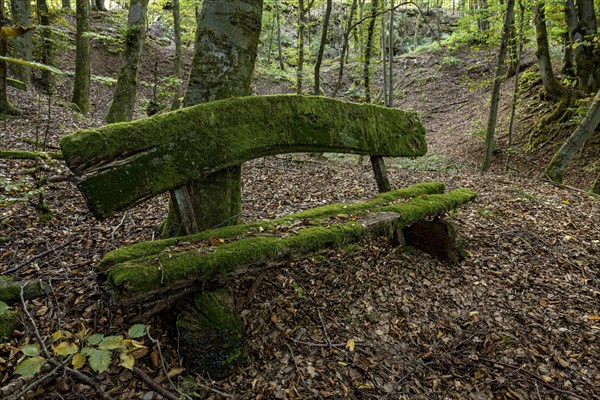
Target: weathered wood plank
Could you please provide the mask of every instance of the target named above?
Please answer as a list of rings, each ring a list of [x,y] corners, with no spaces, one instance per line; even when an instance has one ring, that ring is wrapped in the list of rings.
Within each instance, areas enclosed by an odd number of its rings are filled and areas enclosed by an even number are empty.
[[[228,276],[282,262],[329,247],[336,247],[355,242],[368,235],[378,235],[393,236],[395,229],[410,225],[427,217],[441,214],[475,198],[477,194],[467,189],[458,189],[445,194],[422,195],[406,201],[394,201],[387,205],[378,204],[367,207],[345,209],[343,205],[327,206],[328,213],[317,213],[315,217],[305,213],[303,218],[269,221],[253,224],[249,230],[242,226],[222,228],[210,231],[213,235],[197,241],[198,235],[186,237],[190,241],[178,241],[166,246],[158,241],[156,249],[152,247],[154,243],[143,243],[131,249],[137,257],[131,257],[126,247],[106,256],[99,268],[105,287],[111,293],[114,302],[123,305],[139,304],[152,305],[149,301],[176,295],[202,282],[209,282]],[[141,255],[139,246],[145,244],[149,253]]]
[[[101,217],[126,208],[204,175],[263,156],[295,152],[340,152],[395,157],[402,156],[411,157],[426,154],[424,129],[415,113],[371,105],[350,103],[322,97],[284,96],[254,96],[215,101],[133,122],[113,124],[95,129],[79,131],[62,139],[61,146],[66,162],[76,176],[76,181],[94,215]]]

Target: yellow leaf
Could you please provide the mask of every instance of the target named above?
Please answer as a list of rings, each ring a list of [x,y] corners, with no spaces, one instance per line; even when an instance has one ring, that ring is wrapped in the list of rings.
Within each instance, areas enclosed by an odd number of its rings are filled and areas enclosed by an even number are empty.
[[[55,332],[51,335],[51,337],[52,341],[56,341],[69,339],[73,336],[71,332],[64,330],[59,330]]]
[[[127,353],[120,353],[120,358],[121,362],[120,365],[124,367],[131,370],[133,367],[135,362],[135,358],[131,354]]]
[[[82,368],[85,363],[86,359],[86,357],[84,354],[80,353],[76,353],[73,357],[71,361],[71,362],[75,369],[78,369]]]
[[[180,374],[184,371],[185,371],[185,368],[181,368],[177,367],[178,368],[173,368],[167,373],[167,377],[170,378],[172,378]]]
[[[565,235],[564,239],[567,241],[569,241],[573,239],[573,237],[569,235]]]
[[[88,336],[90,332],[90,329],[86,328],[83,328],[75,334],[75,337],[80,340]]]
[[[596,321],[600,320],[600,316],[596,315],[588,315],[586,316],[588,320],[592,321]]]
[[[347,342],[345,347],[351,352],[354,352],[355,348],[355,340],[353,339],[349,339]]]
[[[78,352],[79,351],[79,347],[77,344],[69,342],[61,342],[56,346],[52,345],[51,347],[55,354],[62,356],[66,356],[74,354]]]
[[[567,200],[562,200],[562,203],[566,205],[570,205],[570,202]]]
[[[343,367],[347,366],[348,364],[348,363],[340,361],[338,361],[338,365],[342,366]]]
[[[357,382],[356,384],[355,382],[355,387],[360,390],[370,390],[374,389],[374,388],[373,384],[369,382],[365,383],[363,383]]]

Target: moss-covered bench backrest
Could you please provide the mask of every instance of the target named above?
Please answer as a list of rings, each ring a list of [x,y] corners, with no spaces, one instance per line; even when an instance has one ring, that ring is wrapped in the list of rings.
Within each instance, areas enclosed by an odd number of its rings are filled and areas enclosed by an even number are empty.
[[[94,215],[104,217],[207,174],[262,156],[295,152],[338,152],[391,157],[415,157],[426,153],[424,129],[415,113],[371,105],[349,103],[327,98],[282,95],[233,98],[204,104],[132,122],[107,125],[96,129],[82,130],[63,138],[60,143],[66,162],[75,175],[76,181]]]

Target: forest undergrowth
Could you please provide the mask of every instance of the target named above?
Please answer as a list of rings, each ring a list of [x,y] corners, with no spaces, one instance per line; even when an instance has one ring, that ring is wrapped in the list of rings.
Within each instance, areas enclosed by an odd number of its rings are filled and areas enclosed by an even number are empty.
[[[389,160],[393,188],[430,180],[443,181],[449,189],[467,186],[480,194],[476,201],[451,215],[465,241],[467,256],[461,264],[449,265],[420,252],[406,252],[378,239],[340,250],[329,250],[264,273],[248,275],[229,281],[226,288],[235,295],[250,351],[247,363],[228,378],[217,381],[182,370],[185,355],[178,352],[177,335],[157,316],[146,322],[155,341],[143,340],[148,351],[139,353],[134,365],[173,394],[177,389],[193,398],[286,399],[312,398],[391,399],[600,399],[600,200],[584,192],[593,174],[576,161],[563,187],[536,180],[556,145],[550,141],[532,153],[514,151],[506,174],[506,132],[500,132],[493,172],[482,176],[478,171],[483,145],[480,131],[485,120],[494,58],[489,52],[462,49],[442,60],[437,53],[416,53],[397,58],[398,83],[396,106],[420,111],[427,129],[429,154],[421,160]],[[101,221],[91,216],[74,183],[54,178],[68,174],[65,164],[54,160],[4,160],[0,161],[0,270],[16,280],[40,279],[50,284],[50,294],[25,302],[36,328],[22,314],[14,338],[0,345],[0,386],[8,399],[29,383],[14,374],[24,344],[36,342],[35,329],[47,343],[58,329],[125,336],[138,310],[113,308],[103,300],[93,267],[108,250],[157,237],[156,229],[167,213],[167,198],[163,196]],[[365,200],[377,195],[371,169],[356,158],[297,154],[264,158],[243,165],[243,220],[250,221],[274,217],[325,204]],[[21,114],[0,122],[1,148],[32,150],[31,142],[42,142],[55,151],[60,137],[81,128],[101,125],[113,91],[100,79],[93,80],[92,113],[85,119],[72,111],[68,103],[71,79],[59,76],[56,91],[50,99],[35,88],[23,93],[11,89],[10,95]],[[160,399],[156,390],[120,364],[117,356],[106,372],[98,374],[86,366],[80,371],[96,380],[99,390],[116,399]],[[77,399],[97,396],[98,392],[72,375],[44,372],[46,378],[23,396],[27,399]],[[514,147],[521,150],[529,143],[528,128],[544,110],[540,99],[532,88],[521,101]],[[156,82],[156,71],[169,70],[169,50],[149,44],[140,77],[146,82]],[[120,59],[95,42],[91,69],[102,76],[115,76]],[[259,95],[293,91],[286,83],[271,83],[260,75],[254,83]],[[142,86],[136,117],[143,117],[144,102],[153,97],[152,84]],[[357,93],[348,79],[344,97],[355,101]],[[510,104],[506,100],[501,107],[504,125]],[[504,98],[509,98],[512,82],[506,82]],[[323,75],[335,76],[334,62]],[[73,62],[65,52],[64,66]],[[582,157],[593,157],[591,148]]]

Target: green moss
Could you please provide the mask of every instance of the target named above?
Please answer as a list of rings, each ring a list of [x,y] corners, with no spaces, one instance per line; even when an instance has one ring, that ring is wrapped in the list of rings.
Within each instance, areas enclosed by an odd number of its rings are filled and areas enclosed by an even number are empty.
[[[0,315],[0,343],[4,340],[10,339],[15,328],[15,325],[17,321],[17,312],[13,310],[8,310]]]
[[[203,280],[224,275],[235,270],[237,267],[285,257],[296,252],[304,253],[328,247],[339,247],[358,240],[364,235],[364,229],[360,223],[352,221],[332,224],[328,221],[327,226],[309,226],[287,237],[267,236],[256,230],[256,236],[248,236],[217,246],[210,246],[210,241],[196,240],[200,237],[216,239],[220,230],[210,231],[197,235],[167,240],[172,244],[178,244],[183,248],[164,247],[160,245],[151,251],[161,250],[156,253],[125,261],[115,265],[108,266],[104,263],[103,273],[111,283],[117,286],[127,295],[151,290],[170,285],[179,281],[192,279]],[[392,211],[400,214],[399,220],[394,224],[398,227],[402,227],[423,219],[427,216],[434,215],[455,209],[461,204],[473,200],[477,194],[467,189],[458,189],[446,194],[421,195],[406,202],[364,209],[354,205],[363,212]],[[268,221],[249,225],[255,227],[268,224]],[[231,232],[240,226],[225,228]],[[139,254],[139,245],[134,253]],[[389,192],[382,197],[389,198]],[[327,213],[331,212],[332,208],[327,208]]]
[[[229,99],[207,103],[129,123],[118,123],[95,129],[76,132],[61,139],[61,146],[68,164],[79,177],[78,184],[95,215],[103,216],[210,173],[262,156],[293,152],[341,152],[387,156],[391,157],[424,155],[426,151],[424,130],[416,114],[372,105],[348,103],[322,97],[282,96],[255,96]],[[109,162],[121,160],[107,168]]]
[[[396,201],[429,194],[442,193],[444,189],[444,184],[439,182],[422,183],[380,194],[372,200],[366,202],[349,204],[333,204],[307,210],[272,220],[261,221],[249,224],[224,227],[201,232],[197,234],[140,243],[118,249],[107,253],[97,268],[101,271],[112,265],[134,259],[159,253],[170,247],[177,246],[182,243],[203,241],[213,238],[219,239],[234,238],[276,226],[291,225],[298,221],[309,220],[313,221],[341,214],[354,214],[372,209]]]
[[[224,290],[208,292],[197,295],[181,315],[177,322],[178,331],[185,351],[187,364],[191,372],[208,373],[211,378],[219,379],[230,374],[237,365],[245,361],[247,354],[244,337],[244,328],[240,318],[234,311],[233,302]]]

